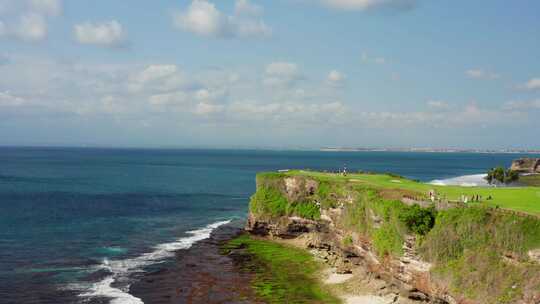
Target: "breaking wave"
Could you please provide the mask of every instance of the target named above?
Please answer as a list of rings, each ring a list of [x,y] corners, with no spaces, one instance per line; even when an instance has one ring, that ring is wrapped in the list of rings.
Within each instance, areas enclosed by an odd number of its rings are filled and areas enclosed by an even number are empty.
[[[129,294],[130,280],[130,275],[139,272],[143,272],[144,267],[162,262],[167,258],[173,257],[176,250],[187,249],[197,242],[209,238],[212,231],[221,226],[232,222],[228,220],[226,221],[221,221],[210,224],[203,228],[187,232],[188,236],[179,239],[173,242],[165,243],[156,246],[153,251],[141,255],[136,257],[118,260],[110,260],[105,258],[101,264],[95,267],[95,271],[104,270],[111,274],[100,281],[95,283],[83,284],[71,284],[68,289],[80,291],[79,297],[88,298],[96,297],[109,298],[111,304],[143,304],[142,300]]]
[[[461,176],[445,179],[437,179],[429,182],[429,184],[441,186],[453,186],[474,187],[478,186],[483,187],[488,187],[489,185],[487,181],[485,180],[486,174],[475,174],[473,175],[467,175]]]

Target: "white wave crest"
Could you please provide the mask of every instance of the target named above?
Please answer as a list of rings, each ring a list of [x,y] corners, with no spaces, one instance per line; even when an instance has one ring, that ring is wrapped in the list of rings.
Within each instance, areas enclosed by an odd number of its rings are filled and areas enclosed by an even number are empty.
[[[473,175],[467,175],[455,177],[447,179],[435,180],[429,182],[429,184],[441,186],[452,186],[475,187],[488,187],[489,185],[485,178],[488,175],[484,174],[475,174]]]
[[[81,291],[79,297],[103,297],[110,298],[110,304],[143,304],[142,300],[129,294],[129,290],[130,284],[129,279],[129,275],[137,272],[144,272],[143,268],[150,265],[163,262],[166,258],[175,256],[175,251],[183,249],[187,249],[197,242],[208,238],[213,230],[223,225],[230,223],[232,221],[228,220],[210,224],[203,228],[187,232],[189,236],[181,238],[173,242],[161,244],[154,247],[153,251],[141,255],[137,257],[120,260],[109,260],[105,258],[102,263],[96,267],[96,270],[105,269],[113,274],[108,276],[99,282],[87,285],[79,284],[72,284],[68,286],[69,289]],[[121,288],[113,287],[113,283],[124,283]]]

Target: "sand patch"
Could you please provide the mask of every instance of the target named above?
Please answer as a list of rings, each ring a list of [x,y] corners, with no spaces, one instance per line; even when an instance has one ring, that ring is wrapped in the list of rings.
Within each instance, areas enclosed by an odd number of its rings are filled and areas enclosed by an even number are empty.
[[[330,269],[328,270],[327,271],[327,275],[323,282],[330,285],[337,284],[345,283],[347,281],[353,278],[354,274],[339,274],[335,272],[335,269]]]
[[[342,297],[345,303],[348,304],[386,304],[389,302],[388,301],[381,297],[369,295],[355,296],[357,295],[346,295]]]

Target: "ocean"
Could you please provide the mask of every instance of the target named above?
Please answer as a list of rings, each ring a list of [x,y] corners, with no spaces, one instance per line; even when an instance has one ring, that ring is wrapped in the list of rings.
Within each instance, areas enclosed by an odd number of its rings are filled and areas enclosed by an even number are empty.
[[[192,244],[209,236],[212,230],[232,221],[241,222],[246,216],[249,198],[255,189],[255,174],[260,171],[298,168],[335,171],[346,166],[349,171],[363,170],[381,172],[391,172],[422,181],[434,181],[438,184],[463,180],[469,184],[489,168],[498,165],[509,166],[513,159],[527,155],[513,154],[370,152],[268,151],[254,150],[100,149],[96,148],[0,148],[0,303],[143,303],[129,292],[129,288],[146,271],[169,267],[176,250],[188,249]]]

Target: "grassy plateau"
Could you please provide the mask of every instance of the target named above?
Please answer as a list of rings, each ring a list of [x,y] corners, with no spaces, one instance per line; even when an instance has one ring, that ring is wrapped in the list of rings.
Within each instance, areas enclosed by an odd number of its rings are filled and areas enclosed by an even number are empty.
[[[540,187],[534,187],[530,186],[524,187],[472,187],[450,186],[440,186],[423,183],[407,179],[399,176],[383,174],[350,174],[343,176],[338,174],[296,170],[285,173],[288,176],[300,176],[313,177],[322,181],[345,182],[358,185],[365,186],[375,189],[397,189],[408,190],[424,194],[431,190],[435,190],[440,196],[444,196],[450,200],[458,200],[463,195],[469,196],[478,195],[482,196],[482,203],[492,206],[534,214],[540,215]],[[534,176],[529,179],[536,180],[540,186],[540,178],[536,179]],[[486,199],[491,196],[490,200]]]

